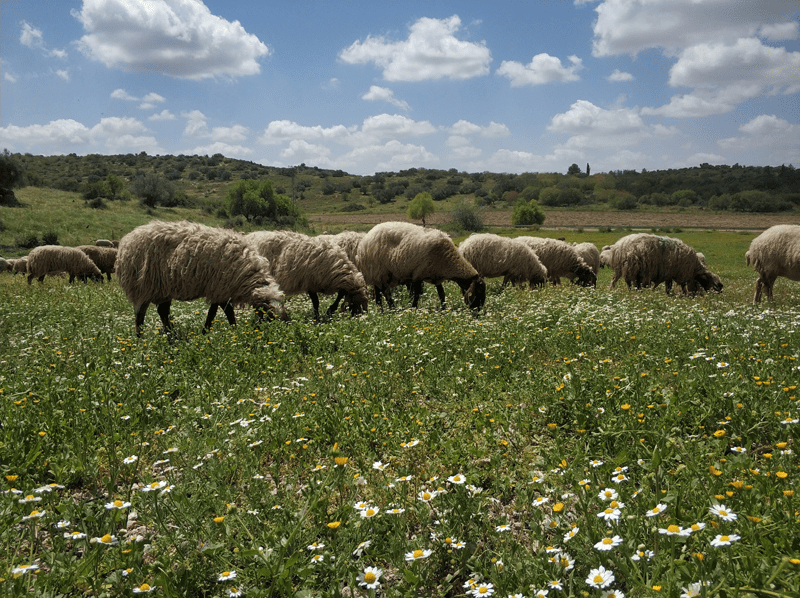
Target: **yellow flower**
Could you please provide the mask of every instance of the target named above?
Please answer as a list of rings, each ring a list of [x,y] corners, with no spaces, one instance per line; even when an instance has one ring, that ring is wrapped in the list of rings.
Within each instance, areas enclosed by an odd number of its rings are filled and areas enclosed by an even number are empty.
[[[548,423],[547,425],[549,429],[556,429],[557,425],[556,423]]]
[[[783,493],[784,496],[788,497],[792,497],[794,493],[794,491],[792,490],[784,490]]]
[[[557,502],[553,507],[553,511],[556,512],[560,512],[563,510],[564,506],[564,504],[560,502]]]
[[[759,523],[761,522],[761,518],[754,516],[747,516],[748,520],[749,520],[754,523]]]
[[[339,527],[341,523],[341,521],[336,521],[332,522],[329,522],[326,526],[332,529],[335,529]]]
[[[652,586],[652,589],[657,592],[660,592],[662,588],[663,587],[659,585],[656,585]]]
[[[775,474],[777,478],[784,479],[787,477],[788,477],[788,473],[787,473],[783,471],[779,471]]]
[[[724,430],[718,430],[713,433],[713,436],[717,438],[721,438],[725,436],[726,435],[726,431]]]
[[[221,523],[224,521],[225,517],[223,516],[219,516],[217,517],[216,517],[212,520],[216,523]]]
[[[800,565],[800,558],[792,558],[788,560],[790,561],[789,562],[795,565]]]
[[[704,554],[702,553],[696,552],[691,554],[701,561],[704,559]]]
[[[631,407],[631,405],[629,404],[623,404],[622,406],[621,404],[621,409],[626,411],[630,409]]]
[[[4,477],[6,477],[7,481],[11,482],[15,482],[18,478],[18,475],[8,475]]]
[[[334,461],[337,466],[343,466],[347,463],[349,458],[347,457],[335,457]]]

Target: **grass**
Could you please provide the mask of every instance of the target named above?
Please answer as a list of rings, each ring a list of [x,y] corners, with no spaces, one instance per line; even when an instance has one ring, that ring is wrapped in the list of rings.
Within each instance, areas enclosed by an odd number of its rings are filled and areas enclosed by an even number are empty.
[[[133,338],[133,312],[117,284],[69,285],[59,278],[28,286],[21,277],[0,276],[0,577],[4,596],[126,596],[151,589],[158,596],[433,596],[496,595],[600,596],[612,589],[630,596],[800,596],[800,515],[795,491],[800,470],[797,449],[800,314],[797,283],[778,281],[773,305],[751,306],[754,275],[741,258],[753,235],[687,232],[679,236],[702,251],[726,284],[724,293],[694,299],[608,288],[610,273],[602,270],[597,290],[562,285],[533,292],[490,284],[486,311],[476,318],[458,304],[456,286],[447,286],[453,310],[440,312],[429,288],[418,311],[379,312],[314,325],[308,299],[289,300],[293,321],[255,327],[244,313],[236,330],[219,320],[210,334],[200,335],[206,307],[201,302],[173,304],[178,339],[169,343],[150,313],[142,339]],[[594,587],[601,565],[615,577],[602,591]],[[599,233],[584,233],[599,246],[613,240]],[[371,581],[378,568],[375,591],[358,584]]]

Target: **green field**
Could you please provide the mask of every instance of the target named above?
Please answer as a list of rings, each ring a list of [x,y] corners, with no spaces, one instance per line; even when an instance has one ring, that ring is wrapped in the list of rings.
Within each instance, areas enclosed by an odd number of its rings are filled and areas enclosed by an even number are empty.
[[[371,312],[315,325],[308,299],[290,299],[291,324],[275,322],[256,328],[244,312],[235,330],[220,319],[209,335],[199,334],[206,313],[203,302],[173,304],[178,340],[167,340],[152,309],[141,340],[133,336],[133,311],[116,283],[84,286],[53,277],[29,287],[21,276],[0,275],[0,466],[4,491],[0,500],[0,593],[5,596],[127,596],[149,588],[163,596],[370,596],[376,593],[358,585],[368,566],[380,569],[379,594],[389,596],[466,596],[472,580],[489,595],[599,596],[612,589],[630,596],[799,596],[800,583],[800,517],[795,490],[800,473],[797,455],[800,285],[779,279],[773,305],[751,306],[755,275],[742,258],[753,234],[693,233],[678,235],[701,252],[726,285],[723,294],[692,298],[608,288],[611,274],[603,269],[596,290],[565,285],[532,291],[490,285],[485,311],[476,318],[459,303],[456,285],[446,285],[452,310],[441,312],[429,287],[419,311]],[[601,246],[623,234],[574,233]],[[603,591],[593,586],[601,566],[614,575]],[[717,504],[736,516],[711,513]]]

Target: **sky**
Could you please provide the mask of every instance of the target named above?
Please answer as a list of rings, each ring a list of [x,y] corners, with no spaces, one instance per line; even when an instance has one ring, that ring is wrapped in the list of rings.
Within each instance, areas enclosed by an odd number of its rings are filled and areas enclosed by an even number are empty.
[[[236,0],[86,0],[82,1],[4,0],[0,5],[0,148],[37,155],[130,153],[204,155],[221,154],[270,166],[306,165],[364,175],[420,167],[475,172],[565,172],[573,162],[594,172],[631,169],[661,170],[709,164],[800,165],[800,5],[794,0],[539,0],[391,0]]]

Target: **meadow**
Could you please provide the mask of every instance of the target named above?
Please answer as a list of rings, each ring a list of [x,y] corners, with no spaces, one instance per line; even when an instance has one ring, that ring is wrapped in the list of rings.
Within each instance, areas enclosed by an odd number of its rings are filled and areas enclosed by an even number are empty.
[[[0,594],[7,596],[344,596],[646,597],[721,596],[800,597],[800,523],[797,446],[800,327],[800,284],[778,279],[773,304],[751,305],[755,273],[744,265],[743,254],[755,234],[708,232],[674,234],[699,250],[725,283],[724,293],[692,298],[609,287],[611,273],[602,269],[596,290],[564,285],[532,291],[490,283],[486,307],[477,317],[462,305],[455,285],[446,284],[450,309],[439,312],[434,291],[428,286],[420,310],[379,311],[315,324],[307,298],[288,300],[293,322],[256,323],[242,312],[235,330],[219,318],[210,334],[200,335],[206,309],[202,302],[172,304],[178,338],[166,338],[152,309],[142,339],[133,336],[133,311],[117,284],[83,285],[52,277],[29,287],[21,276],[0,275]],[[574,232],[569,239],[607,244],[626,233]]]

